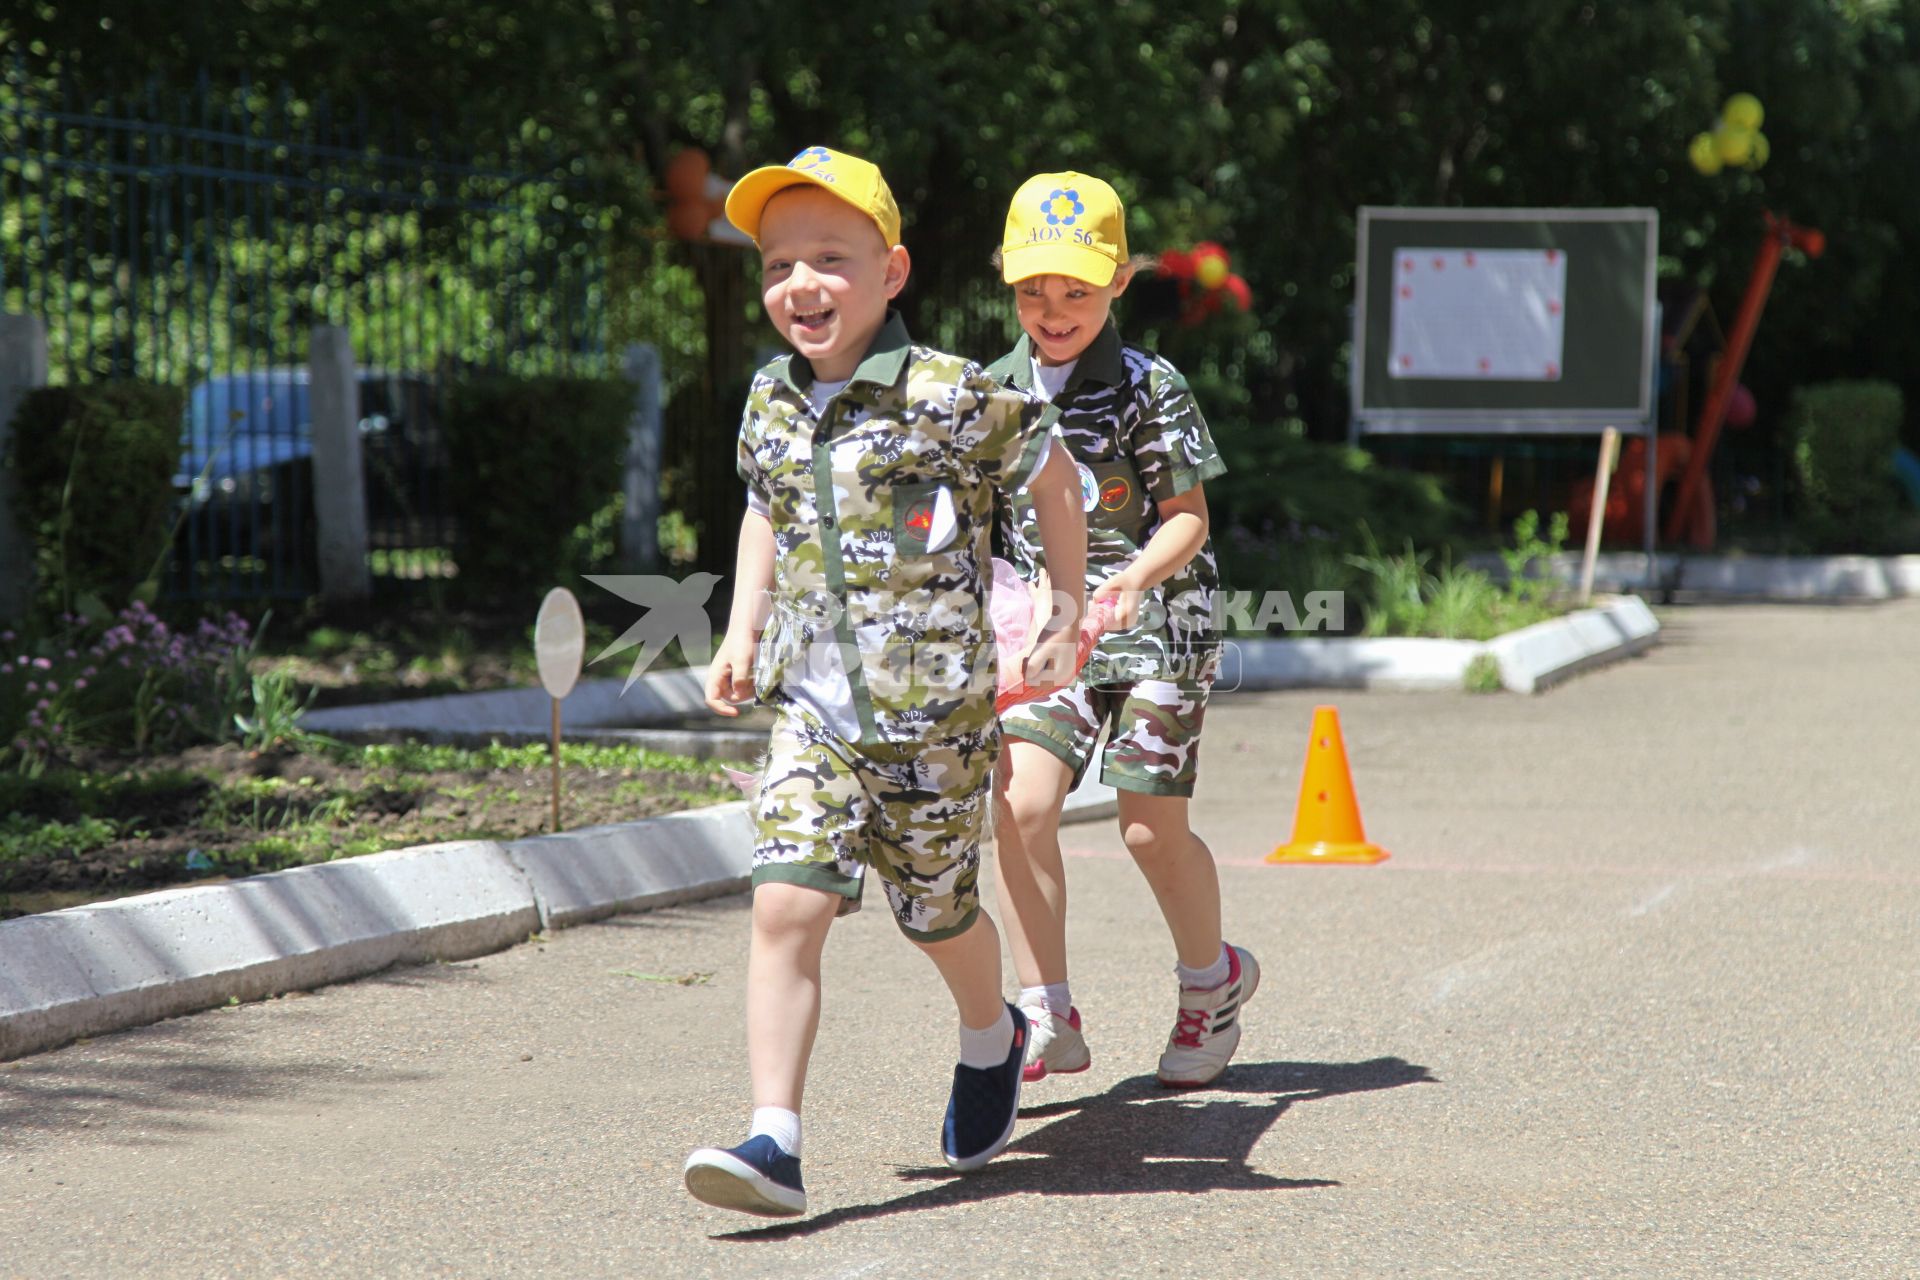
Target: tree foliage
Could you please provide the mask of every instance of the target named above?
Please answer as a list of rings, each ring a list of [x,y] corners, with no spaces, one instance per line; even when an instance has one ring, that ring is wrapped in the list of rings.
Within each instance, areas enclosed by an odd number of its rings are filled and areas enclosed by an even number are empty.
[[[249,0],[118,7],[109,27],[96,6],[52,0],[6,22],[14,43],[43,65],[129,82],[246,75],[361,99],[403,136],[456,133],[469,148],[531,133],[583,156],[622,205],[636,243],[659,250],[662,170],[680,147],[701,146],[729,176],[822,141],[869,155],[885,167],[904,208],[924,305],[951,301],[969,280],[983,279],[1008,192],[1030,171],[1076,167],[1107,175],[1132,203],[1137,247],[1151,250],[1217,238],[1253,287],[1256,325],[1216,362],[1252,422],[1299,418],[1316,438],[1342,431],[1355,212],[1363,204],[1656,206],[1665,275],[1710,285],[1723,317],[1733,313],[1766,207],[1828,232],[1828,256],[1783,270],[1748,378],[1766,406],[1784,404],[1787,385],[1814,377],[1881,375],[1914,385],[1920,357],[1915,279],[1897,267],[1920,207],[1920,0],[1502,0],[1121,0],[1095,5],[1052,0],[847,0],[808,5],[752,0]],[[1760,172],[1704,178],[1687,166],[1685,145],[1735,89],[1764,100],[1773,160]],[[670,270],[673,255],[647,251],[633,260],[648,275]],[[687,351],[704,341],[698,320],[683,325]],[[648,296],[687,298],[681,283]]]

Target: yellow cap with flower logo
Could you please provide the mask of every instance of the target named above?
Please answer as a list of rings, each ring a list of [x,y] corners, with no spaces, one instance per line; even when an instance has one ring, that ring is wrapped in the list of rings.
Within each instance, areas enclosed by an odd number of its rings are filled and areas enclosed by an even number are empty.
[[[881,171],[871,162],[821,146],[809,146],[786,164],[755,169],[737,182],[726,197],[725,213],[731,223],[757,242],[762,215],[768,202],[781,191],[797,185],[814,184],[848,203],[873,220],[889,247],[900,243],[901,220],[898,208]]]
[[[1017,191],[1008,209],[1001,249],[1003,279],[1009,284],[1040,275],[1065,275],[1098,286],[1108,285],[1128,255],[1123,204],[1111,186],[1099,179],[1075,172],[1039,174],[1027,180]]]

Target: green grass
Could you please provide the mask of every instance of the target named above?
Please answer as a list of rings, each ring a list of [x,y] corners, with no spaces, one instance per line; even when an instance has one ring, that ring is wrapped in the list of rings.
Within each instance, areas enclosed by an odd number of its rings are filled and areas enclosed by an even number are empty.
[[[1463,686],[1467,692],[1479,694],[1501,692],[1504,686],[1497,660],[1490,653],[1480,653],[1470,662],[1463,678]]]
[[[120,839],[120,826],[113,821],[87,816],[73,823],[49,822],[23,814],[10,814],[0,820],[0,863],[63,853],[85,855]]]
[[[1530,510],[1514,523],[1515,547],[1500,552],[1507,569],[1506,585],[1497,585],[1488,574],[1445,561],[1437,573],[1429,570],[1432,553],[1417,550],[1409,542],[1400,554],[1384,554],[1368,534],[1365,553],[1345,557],[1364,579],[1365,612],[1364,635],[1483,640],[1561,615],[1566,609],[1555,598],[1553,581],[1527,575],[1531,563],[1558,554],[1567,535],[1565,514],[1554,516],[1545,540],[1539,536],[1537,515]]]
[[[365,767],[407,773],[432,772],[464,772],[543,768],[550,762],[550,750],[544,743],[509,746],[496,743],[483,748],[464,748],[439,744],[403,743],[327,749],[343,763],[358,763]],[[717,763],[624,744],[561,743],[561,761],[563,768],[616,771],[629,769],[718,777],[721,771]]]
[[[333,779],[263,777],[173,769],[117,778],[59,770],[37,777],[0,776],[0,863],[82,856],[121,841],[187,830],[204,830],[207,853],[221,872],[245,874],[374,853],[403,845],[462,839],[512,839],[527,834],[525,775],[545,772],[550,757],[544,744],[466,748],[426,744],[356,746],[334,742],[313,753],[363,771]],[[567,771],[614,780],[613,802],[634,806],[656,800],[691,808],[739,798],[716,763],[625,744],[565,744],[561,752]],[[448,773],[475,775],[473,781],[434,787]],[[148,861],[177,864],[184,855],[169,852]],[[449,812],[440,797],[465,807]]]

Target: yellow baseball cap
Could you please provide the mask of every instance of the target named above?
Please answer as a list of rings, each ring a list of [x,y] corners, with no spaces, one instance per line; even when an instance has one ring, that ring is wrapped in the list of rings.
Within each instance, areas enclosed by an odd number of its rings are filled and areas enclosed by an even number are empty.
[[[1003,279],[1008,283],[1048,274],[1066,275],[1100,287],[1109,284],[1128,255],[1123,204],[1111,186],[1099,179],[1075,172],[1038,174],[1021,185],[1009,206],[1001,249]]]
[[[878,167],[865,160],[821,146],[808,146],[785,164],[754,169],[735,184],[726,198],[725,213],[731,223],[756,241],[765,206],[779,192],[795,185],[816,185],[847,202],[873,220],[890,248],[900,242],[900,213],[890,190]]]

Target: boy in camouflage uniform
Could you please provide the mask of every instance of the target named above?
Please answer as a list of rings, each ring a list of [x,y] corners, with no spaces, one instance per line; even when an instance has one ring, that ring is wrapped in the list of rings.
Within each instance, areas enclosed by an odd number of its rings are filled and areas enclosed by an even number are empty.
[[[804,1212],[799,1107],[819,1012],[820,955],[832,919],[858,907],[865,866],[876,870],[899,928],[933,960],[956,1000],[962,1046],[942,1134],[943,1156],[960,1171],[983,1166],[1012,1136],[1025,1051],[1025,1018],[1001,997],[998,932],[977,902],[979,843],[998,740],[983,575],[996,492],[1027,488],[1047,557],[1075,567],[1063,610],[1027,659],[1025,677],[1055,689],[1072,673],[1086,539],[1072,464],[1047,431],[1052,415],[1041,402],[993,383],[977,365],[913,344],[889,306],[910,270],[893,199],[874,165],[815,146],[788,163],[751,172],[728,195],[727,214],[761,249],[765,311],[796,352],[761,369],[751,387],[737,447],[749,508],[741,527],[732,621],[708,674],[707,703],[723,715],[756,694],[779,712],[754,804],[753,929],[747,980],[748,1045],[755,1111],[746,1143],[694,1151],[684,1169],[688,1190],[707,1203],[771,1216]]]
[[[1117,619],[1076,681],[1050,696],[1009,709],[1002,721],[1007,743],[996,777],[997,855],[1010,941],[1030,1025],[1026,1079],[1086,1069],[1091,1059],[1067,978],[1064,876],[1057,833],[1063,801],[1087,770],[1104,728],[1108,733],[1100,777],[1116,789],[1123,837],[1154,892],[1175,944],[1180,989],[1176,1021],[1158,1065],[1158,1079],[1173,1087],[1205,1085],[1223,1072],[1240,1039],[1239,1009],[1259,983],[1253,955],[1222,940],[1219,882],[1210,852],[1188,823],[1203,715],[1220,654],[1211,614],[1218,583],[1202,483],[1225,470],[1186,382],[1169,362],[1118,337],[1109,309],[1131,279],[1121,201],[1106,182],[1075,172],[1034,176],[1012,198],[999,257],[1004,278],[1014,288],[1023,337],[990,371],[1007,384],[1044,395],[1060,413],[1058,428],[1081,473],[1089,529],[1086,571],[1091,599],[1115,599]],[[1040,544],[1031,503],[1010,494],[1001,507],[1001,532],[1015,566],[1030,581],[1049,568],[1056,585],[1072,572]]]

